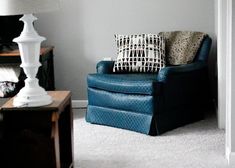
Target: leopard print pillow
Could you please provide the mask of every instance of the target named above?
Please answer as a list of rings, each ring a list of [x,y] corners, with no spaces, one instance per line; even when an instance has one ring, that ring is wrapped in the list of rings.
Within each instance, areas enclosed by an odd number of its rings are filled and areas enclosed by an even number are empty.
[[[158,34],[165,37],[166,43],[166,61],[168,65],[178,65],[191,63],[194,59],[201,44],[204,38],[207,34],[201,32],[181,31],[176,31],[172,32],[162,32]]]

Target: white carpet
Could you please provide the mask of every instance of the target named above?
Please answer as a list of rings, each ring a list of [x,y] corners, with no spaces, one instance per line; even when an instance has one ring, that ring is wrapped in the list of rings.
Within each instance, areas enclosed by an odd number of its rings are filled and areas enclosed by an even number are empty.
[[[75,114],[74,123],[74,136],[75,168],[224,168],[228,167],[227,162],[224,155],[225,131],[217,129],[215,117],[209,117],[205,120],[183,127],[174,130],[164,134],[161,136],[153,137],[142,134],[120,129],[104,126],[90,124],[85,122],[84,115],[84,110],[74,110]]]

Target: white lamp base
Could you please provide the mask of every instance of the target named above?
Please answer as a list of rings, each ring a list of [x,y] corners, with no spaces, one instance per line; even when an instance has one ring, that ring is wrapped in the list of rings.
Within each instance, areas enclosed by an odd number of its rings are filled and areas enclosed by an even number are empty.
[[[48,105],[52,103],[52,99],[43,88],[38,85],[38,79],[34,78],[35,79],[29,78],[25,80],[25,88],[24,86],[13,100],[13,106],[18,107],[36,107],[41,106]]]
[[[13,41],[18,43],[19,48],[21,57],[22,64],[21,65],[27,77],[25,81],[25,87],[20,90],[20,91],[14,99],[13,102],[13,106],[18,107],[34,107],[47,105],[51,103],[52,103],[52,99],[43,88],[39,86],[37,77],[36,76],[39,66],[41,65],[39,61],[40,49],[40,45],[43,40],[45,40],[45,38],[38,35],[33,26],[33,21],[37,19],[36,17],[35,17],[31,14],[25,14],[21,19],[24,23],[24,28],[20,36],[14,39]]]
[[[36,107],[48,105],[52,103],[52,100],[50,96],[46,94],[45,94],[41,93],[43,94],[38,94],[34,96],[30,96],[20,95],[18,94],[13,100],[13,106],[16,107]]]

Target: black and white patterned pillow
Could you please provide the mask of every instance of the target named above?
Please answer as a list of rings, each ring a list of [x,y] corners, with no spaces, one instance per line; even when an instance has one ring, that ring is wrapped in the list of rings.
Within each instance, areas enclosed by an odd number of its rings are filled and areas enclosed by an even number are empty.
[[[153,34],[141,34],[139,35],[115,35],[115,39],[117,46],[117,53],[118,55],[113,68],[113,72],[158,72],[161,68],[165,67],[165,41],[163,37],[159,35]]]

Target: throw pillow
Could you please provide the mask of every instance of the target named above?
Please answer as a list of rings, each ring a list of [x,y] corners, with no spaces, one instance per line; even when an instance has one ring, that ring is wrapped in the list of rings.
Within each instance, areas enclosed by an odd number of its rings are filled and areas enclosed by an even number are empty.
[[[176,65],[187,64],[193,62],[199,48],[200,48],[202,40],[208,35],[206,34],[201,32],[185,31],[175,31],[171,32],[161,32],[158,34],[162,36],[165,38],[166,42],[166,63],[170,65]]]
[[[161,68],[165,67],[165,41],[163,37],[163,36],[158,35],[154,34],[142,34],[138,35],[115,35],[115,39],[117,47],[117,58],[114,64],[113,71],[114,72],[158,72]]]

